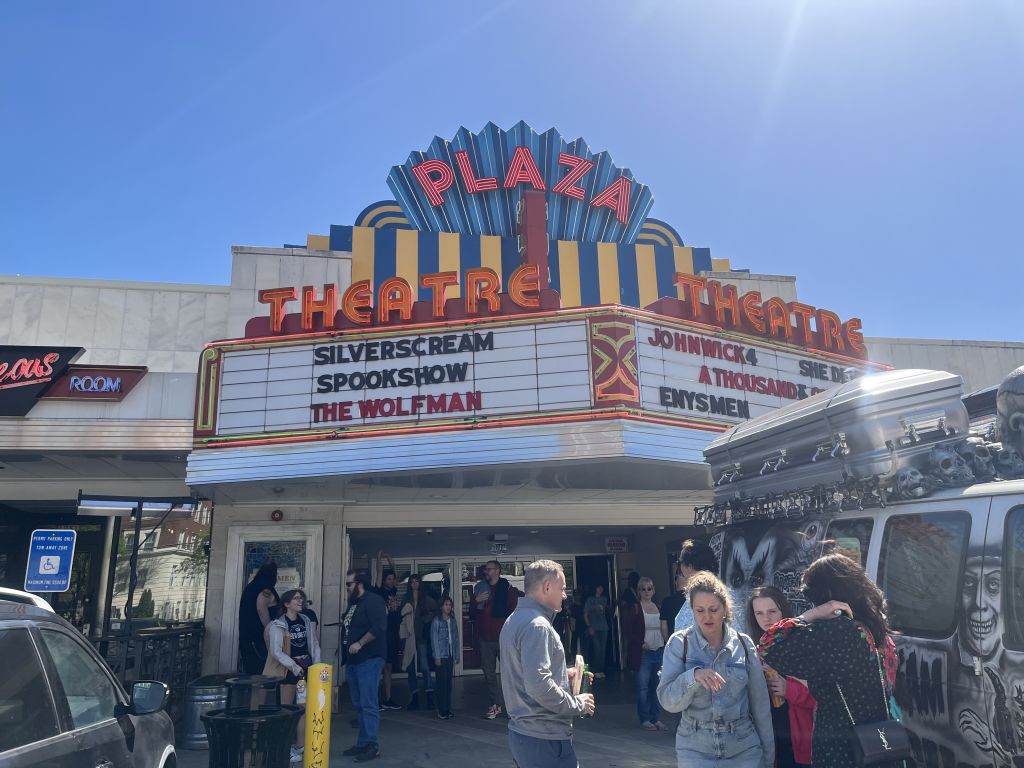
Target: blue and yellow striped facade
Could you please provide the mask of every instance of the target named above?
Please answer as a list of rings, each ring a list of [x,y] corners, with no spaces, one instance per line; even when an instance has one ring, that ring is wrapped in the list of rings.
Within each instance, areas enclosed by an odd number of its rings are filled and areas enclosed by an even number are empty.
[[[710,249],[645,243],[632,244],[551,240],[549,244],[550,284],[560,295],[563,308],[612,304],[643,308],[663,297],[681,297],[672,279],[675,272],[694,274],[705,271],[731,271],[728,260],[711,258]],[[362,226],[331,226],[329,237],[309,236],[308,248],[352,253],[352,282],[367,279],[377,286],[386,278],[396,276],[405,279],[415,290],[417,300],[430,300],[430,290],[419,287],[419,275],[449,271],[462,272],[473,267],[488,267],[500,274],[504,285],[514,270],[522,264],[516,238]],[[448,298],[459,297],[458,289],[448,288]]]

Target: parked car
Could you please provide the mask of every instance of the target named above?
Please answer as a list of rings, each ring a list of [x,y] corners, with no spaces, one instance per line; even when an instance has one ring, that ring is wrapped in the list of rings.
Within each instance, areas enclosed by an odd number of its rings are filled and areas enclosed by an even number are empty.
[[[129,696],[94,649],[73,626],[23,593],[15,595],[0,595],[0,658],[5,666],[0,676],[0,764],[5,768],[84,766],[103,768],[175,768],[174,726],[165,709],[169,691],[165,684],[155,681],[136,681]]]

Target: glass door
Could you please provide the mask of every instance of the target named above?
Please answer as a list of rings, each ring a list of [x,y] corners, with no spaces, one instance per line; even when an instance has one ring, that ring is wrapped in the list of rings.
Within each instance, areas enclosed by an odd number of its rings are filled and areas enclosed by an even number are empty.
[[[454,571],[453,561],[449,559],[415,559],[412,571],[418,574],[421,578],[421,588],[439,607],[443,597],[451,596],[454,603],[454,616],[459,617],[461,597],[458,589],[453,589],[452,575]],[[460,668],[461,658],[456,658],[456,675]]]
[[[224,629],[220,645],[219,664],[221,669],[233,670],[238,668],[238,608],[242,591],[263,564],[276,563],[278,571],[276,589],[279,595],[288,589],[303,589],[316,605],[320,602],[323,552],[323,529],[321,525],[306,525],[248,526],[229,526],[227,550],[229,563],[225,579],[225,610],[222,620]],[[208,615],[206,620],[209,628],[213,623]]]

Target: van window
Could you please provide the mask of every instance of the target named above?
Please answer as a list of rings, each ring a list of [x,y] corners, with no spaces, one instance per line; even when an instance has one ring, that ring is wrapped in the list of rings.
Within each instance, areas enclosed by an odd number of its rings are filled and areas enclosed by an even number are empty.
[[[873,520],[869,518],[856,518],[852,519],[838,518],[831,521],[825,539],[836,542],[836,549],[856,560],[862,567],[866,565],[868,550],[873,524]]]
[[[44,672],[27,628],[0,629],[0,658],[6,663],[4,672],[0,677],[0,753],[57,735],[59,730]]]
[[[886,522],[880,555],[878,584],[883,591],[889,606],[889,618],[892,628],[913,636],[938,638],[951,636],[955,630],[957,609],[960,604],[960,581],[970,533],[970,515],[965,512],[940,512],[936,513],[893,516]]]
[[[1004,614],[1006,618],[1004,644],[1014,650],[1024,650],[1024,506],[1018,506],[1011,511],[1007,518],[1006,528],[1004,536],[1004,563],[1006,583],[1003,588],[1004,602]]]

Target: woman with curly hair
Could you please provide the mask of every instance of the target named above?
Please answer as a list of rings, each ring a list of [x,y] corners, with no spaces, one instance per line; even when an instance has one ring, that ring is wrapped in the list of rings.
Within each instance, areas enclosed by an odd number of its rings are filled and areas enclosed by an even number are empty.
[[[815,607],[794,618],[786,618],[772,625],[761,639],[761,651],[765,662],[782,675],[804,679],[817,703],[812,740],[813,764],[822,768],[847,768],[856,765],[850,742],[852,723],[865,724],[888,720],[893,709],[890,701],[898,664],[895,647],[889,632],[883,593],[868,577],[859,564],[842,554],[829,554],[813,562],[802,577],[802,592]],[[884,764],[895,768],[901,761]]]
[[[768,688],[752,640],[731,628],[733,605],[725,585],[709,571],[693,574],[688,583],[688,598],[694,614],[694,624],[671,635],[664,653],[664,661],[657,693],[662,707],[668,711],[682,713],[675,740],[678,768],[702,768],[713,765],[734,768],[773,768],[775,754]]]

